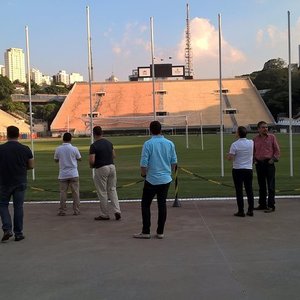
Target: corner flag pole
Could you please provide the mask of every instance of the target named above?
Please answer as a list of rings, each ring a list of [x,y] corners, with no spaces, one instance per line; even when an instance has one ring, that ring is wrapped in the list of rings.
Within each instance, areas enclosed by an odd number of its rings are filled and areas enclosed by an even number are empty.
[[[218,18],[219,36],[219,81],[220,101],[220,149],[221,155],[221,177],[224,177],[224,152],[223,147],[224,149],[223,143],[224,145],[223,138],[223,104],[222,85],[222,64],[221,41],[222,37],[221,28],[221,16],[222,15],[218,14]]]
[[[30,124],[30,128],[31,146],[31,150],[34,158],[34,152],[33,133],[33,127],[32,108],[31,89],[31,81],[30,66],[30,62],[29,43],[28,30],[28,26],[25,26],[26,46],[27,67],[27,80],[28,88],[29,104]],[[35,179],[35,169],[32,169],[32,176],[33,182]]]
[[[174,201],[172,206],[175,207],[181,207],[181,204],[178,198],[178,167],[176,164],[175,169],[175,176],[174,181],[175,179],[175,194]]]
[[[291,70],[291,46],[290,27],[290,11],[288,11],[288,62],[289,60],[288,67],[288,75],[289,95],[289,138],[290,166],[290,176],[293,177],[293,145],[292,126],[292,89]]]

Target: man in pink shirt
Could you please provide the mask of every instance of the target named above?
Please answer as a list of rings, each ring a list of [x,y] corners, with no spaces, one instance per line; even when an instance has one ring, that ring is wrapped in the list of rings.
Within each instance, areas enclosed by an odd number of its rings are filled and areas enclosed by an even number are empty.
[[[253,209],[259,210],[263,210],[266,212],[275,212],[275,167],[274,162],[278,162],[280,155],[280,149],[276,137],[268,132],[268,127],[266,122],[261,121],[257,124],[258,132],[259,134],[253,139],[254,143],[254,163],[256,166],[257,177],[259,188],[259,206]]]

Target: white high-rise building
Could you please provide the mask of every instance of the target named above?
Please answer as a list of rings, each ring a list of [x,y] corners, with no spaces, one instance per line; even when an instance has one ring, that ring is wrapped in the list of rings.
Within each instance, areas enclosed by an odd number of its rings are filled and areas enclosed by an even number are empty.
[[[0,65],[0,75],[5,76],[5,66],[4,65]]]
[[[69,85],[70,84],[69,79],[69,74],[67,74],[65,70],[63,70],[59,71],[55,76],[55,79],[56,83],[62,82],[63,83],[67,85]]]
[[[81,74],[73,72],[73,73],[70,74],[69,79],[69,83],[72,84],[76,82],[82,82],[83,80],[83,76]]]
[[[51,85],[53,80],[51,76],[47,75],[43,75],[42,78],[42,84],[49,85]]]
[[[43,81],[43,76],[42,72],[41,72],[37,69],[32,68],[31,71],[31,80],[35,82],[36,84],[41,85]]]
[[[26,82],[25,61],[23,49],[15,48],[9,48],[11,49],[7,49],[4,55],[5,63],[5,68],[6,76],[11,80],[9,81],[14,82],[15,80],[19,80],[19,81],[24,83]]]

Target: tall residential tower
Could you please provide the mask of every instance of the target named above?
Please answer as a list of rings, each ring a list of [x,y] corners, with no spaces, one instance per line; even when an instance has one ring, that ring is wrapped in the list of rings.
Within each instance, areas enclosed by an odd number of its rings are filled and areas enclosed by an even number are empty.
[[[24,53],[22,49],[16,48],[9,48],[11,49],[7,49],[4,55],[5,63],[5,68],[6,76],[11,80],[9,81],[14,82],[15,80],[19,80],[19,81],[24,83],[26,82],[25,67],[25,62]]]

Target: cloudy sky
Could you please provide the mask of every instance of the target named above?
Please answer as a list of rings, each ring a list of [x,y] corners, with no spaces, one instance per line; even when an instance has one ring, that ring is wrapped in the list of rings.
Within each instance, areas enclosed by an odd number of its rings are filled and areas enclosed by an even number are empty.
[[[164,61],[175,65],[184,63],[186,16],[186,0],[112,0],[108,1],[96,0],[85,1],[77,0],[0,0],[0,64],[4,64],[4,53],[6,49],[13,47],[25,49],[25,24],[29,27],[31,66],[48,75],[52,75],[63,69],[69,73],[80,72],[87,81],[87,49],[86,6],[90,6],[90,18],[94,75],[95,80],[102,81],[109,77],[112,73],[121,80],[127,80],[133,69],[139,66],[146,66],[151,64],[150,41],[150,17],[154,18],[154,43],[157,62]],[[217,78],[219,73],[218,22],[218,14],[221,14],[222,32],[222,61],[223,77],[230,77],[249,73],[262,69],[265,62],[270,59],[279,57],[288,60],[288,22],[287,11],[291,13],[292,62],[299,63],[300,25],[300,0],[279,1],[275,0],[219,0],[211,1],[189,0],[193,63],[195,78]]]

